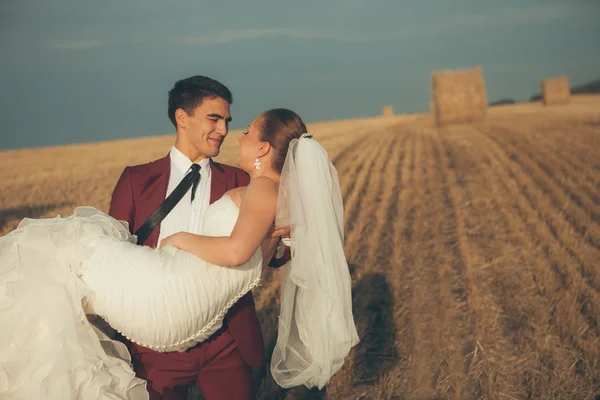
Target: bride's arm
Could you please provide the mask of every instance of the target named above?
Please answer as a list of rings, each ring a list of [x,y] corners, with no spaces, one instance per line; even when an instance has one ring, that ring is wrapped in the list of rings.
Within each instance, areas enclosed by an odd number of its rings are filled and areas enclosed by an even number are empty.
[[[168,244],[194,254],[213,264],[225,266],[237,266],[245,263],[262,243],[274,220],[276,212],[278,189],[275,182],[267,178],[256,178],[248,185],[241,202],[239,216],[230,237],[216,237],[202,236],[183,232],[176,234]]]

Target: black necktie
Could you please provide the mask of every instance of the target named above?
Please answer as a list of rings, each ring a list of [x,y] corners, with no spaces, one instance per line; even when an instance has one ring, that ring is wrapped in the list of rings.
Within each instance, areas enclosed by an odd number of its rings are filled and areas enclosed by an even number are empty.
[[[142,245],[151,233],[182,198],[188,190],[192,187],[192,191],[191,196],[193,201],[195,197],[195,192],[200,180],[200,165],[196,164],[191,164],[191,171],[187,174],[173,191],[157,208],[140,227],[135,233],[137,237],[137,244]]]
[[[200,165],[196,164],[192,164],[191,168],[192,170],[184,179],[189,175],[193,175],[192,180],[192,185],[191,200],[193,203],[193,201],[195,197],[195,193],[199,183],[200,179],[200,169],[201,169]],[[181,196],[176,202],[177,203],[181,197],[185,194],[186,189],[185,189]]]

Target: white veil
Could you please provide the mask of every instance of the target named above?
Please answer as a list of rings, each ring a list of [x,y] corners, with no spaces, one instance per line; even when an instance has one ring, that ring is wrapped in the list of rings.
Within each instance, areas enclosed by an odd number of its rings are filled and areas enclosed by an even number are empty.
[[[284,267],[281,285],[281,311],[279,319],[278,336],[271,362],[271,371],[275,380],[281,387],[288,388],[304,384],[308,389],[317,386],[320,390],[341,367],[350,350],[359,340],[352,314],[351,289],[351,279],[344,251],[344,225],[343,204],[337,171],[330,161],[324,148],[307,133],[299,139],[292,139],[281,175],[277,213],[276,226],[291,226],[291,260]]]

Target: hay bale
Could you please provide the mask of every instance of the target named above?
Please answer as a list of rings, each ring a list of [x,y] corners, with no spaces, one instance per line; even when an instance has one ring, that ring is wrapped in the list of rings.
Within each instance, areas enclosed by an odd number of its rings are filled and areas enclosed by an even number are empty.
[[[488,104],[487,93],[481,68],[478,66],[471,69],[464,69],[448,71],[434,71],[432,75],[432,87],[433,103],[430,107],[433,112],[437,126],[452,123],[469,122],[484,119],[487,113]]]
[[[570,101],[570,88],[568,78],[565,76],[560,76],[555,78],[543,79],[541,83],[542,100],[544,105],[553,105],[568,104]]]
[[[384,106],[382,110],[382,115],[385,117],[389,117],[394,115],[394,110],[392,106]]]

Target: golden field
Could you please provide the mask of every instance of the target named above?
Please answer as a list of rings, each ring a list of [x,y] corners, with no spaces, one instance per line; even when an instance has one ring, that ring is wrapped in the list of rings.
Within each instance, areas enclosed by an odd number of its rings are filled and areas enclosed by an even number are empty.
[[[594,399],[600,392],[600,96],[574,96],[568,105],[548,107],[535,103],[493,107],[483,122],[435,127],[430,115],[422,114],[309,124],[309,131],[324,145],[339,172],[345,205],[346,253],[353,278],[354,315],[361,341],[323,393],[298,389],[282,391],[269,376],[256,378],[260,398],[401,399]],[[166,136],[91,144],[0,152],[0,235],[14,229],[23,217],[67,216],[77,205],[91,205],[107,212],[111,191],[124,167],[165,156],[175,137]],[[277,336],[279,271],[269,270],[255,295],[269,357]],[[238,131],[233,131],[225,143],[217,160],[231,164],[236,160]]]

